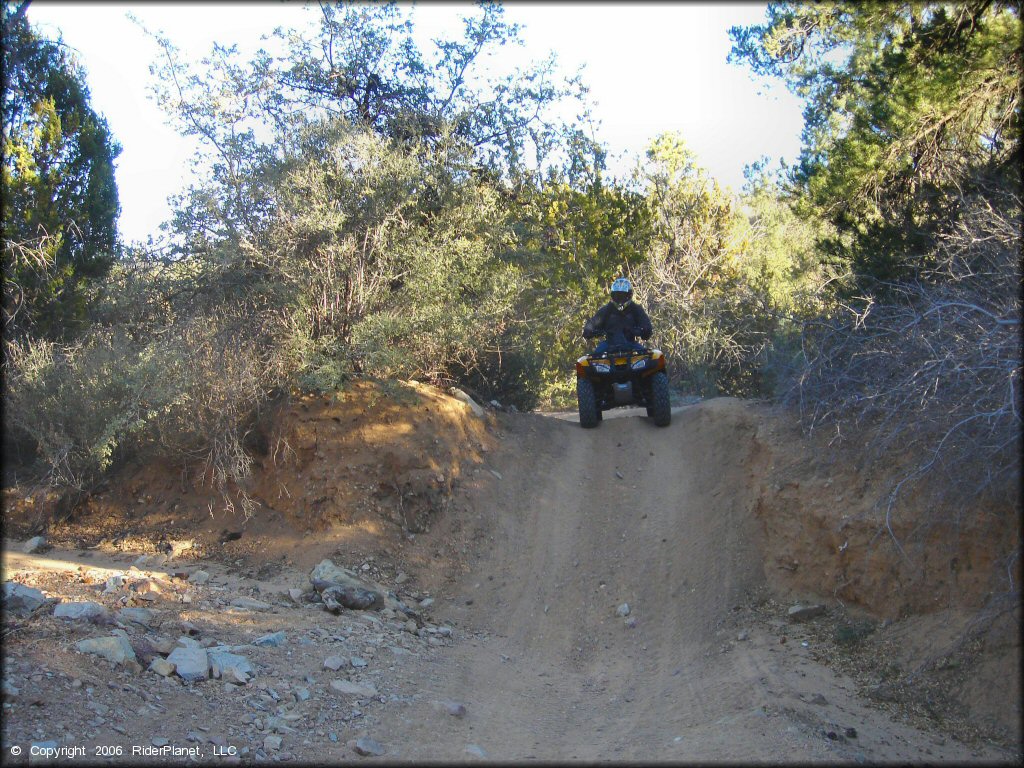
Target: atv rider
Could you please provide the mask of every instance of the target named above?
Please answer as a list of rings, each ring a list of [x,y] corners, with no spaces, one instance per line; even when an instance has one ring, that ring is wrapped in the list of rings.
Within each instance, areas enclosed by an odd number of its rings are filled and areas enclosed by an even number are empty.
[[[646,340],[652,335],[653,327],[647,314],[641,306],[632,301],[633,289],[629,280],[620,276],[612,284],[610,290],[611,301],[599,309],[596,314],[585,323],[583,330],[583,337],[588,340],[595,336],[603,333],[606,337],[594,348],[594,354],[603,354],[611,348],[625,348],[644,352],[644,346],[636,341],[637,337]]]

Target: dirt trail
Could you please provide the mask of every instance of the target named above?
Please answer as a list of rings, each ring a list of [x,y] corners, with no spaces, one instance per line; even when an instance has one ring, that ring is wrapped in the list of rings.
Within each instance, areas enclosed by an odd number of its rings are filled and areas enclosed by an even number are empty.
[[[357,759],[352,740],[368,735],[382,744],[387,761],[555,761],[920,762],[1007,761],[1018,756],[996,745],[959,742],[945,734],[921,731],[859,694],[859,685],[824,665],[818,639],[808,625],[787,622],[784,607],[772,601],[765,569],[772,566],[757,498],[774,454],[759,437],[762,420],[750,404],[724,398],[675,409],[672,426],[659,430],[637,410],[612,411],[595,430],[582,430],[569,414],[507,416],[489,423],[490,435],[473,416],[457,415],[452,445],[479,449],[463,456],[457,497],[426,534],[371,523],[390,497],[372,494],[395,465],[427,478],[408,499],[426,498],[441,471],[450,478],[457,463],[438,463],[441,416],[456,406],[426,398],[388,416],[397,438],[338,460],[320,421],[298,422],[325,454],[322,465],[301,461],[266,473],[266,483],[287,482],[310,497],[338,499],[316,483],[336,464],[356,478],[370,517],[352,519],[346,527],[325,517],[315,538],[286,514],[254,519],[238,541],[176,567],[210,571],[209,587],[168,586],[155,604],[165,636],[174,639],[184,618],[200,626],[203,642],[246,643],[265,632],[288,631],[283,646],[248,650],[259,676],[236,690],[211,680],[192,685],[119,670],[72,650],[73,640],[109,631],[47,618],[20,628],[8,643],[16,683],[24,692],[7,713],[4,741],[64,737],[64,744],[134,743],[157,736],[186,746],[204,721],[204,735],[257,757],[332,764]],[[282,597],[290,587],[308,587],[309,566],[325,556],[351,567],[382,568],[376,577],[397,588],[402,567],[413,577],[400,591],[411,604],[430,594],[430,629],[445,625],[444,637],[402,631],[402,624],[357,611],[335,616]],[[135,554],[57,549],[42,556],[5,555],[5,570],[67,599],[116,599],[99,593],[106,568],[122,573]],[[331,693],[332,677],[374,683],[382,695],[350,702]],[[332,402],[323,406],[326,429],[358,412],[367,421],[381,416],[354,398],[349,411]],[[236,595],[257,595],[274,603],[269,612],[233,614],[224,607]],[[322,669],[325,656],[342,651],[369,666],[333,673]],[[100,573],[98,586],[43,575],[49,569],[80,573],[79,565]],[[296,720],[270,749],[270,712]],[[83,701],[108,713],[87,725],[79,721]],[[453,717],[438,701],[461,702],[466,714]],[[169,496],[149,503],[172,512],[178,504]],[[305,433],[293,432],[292,444],[302,455]],[[139,526],[164,519],[152,513],[132,521]],[[124,516],[108,503],[111,521]]]
[[[853,685],[810,659],[808,651],[785,625],[739,627],[734,617],[764,580],[759,529],[752,513],[752,476],[760,459],[753,421],[741,403],[725,399],[677,410],[670,429],[657,429],[645,418],[608,419],[599,429],[584,431],[570,422],[537,416],[522,418],[506,441],[506,459],[492,499],[478,499],[477,506],[493,527],[493,544],[468,575],[458,599],[436,613],[477,635],[457,647],[440,668],[423,668],[421,685],[440,697],[464,702],[470,712],[464,720],[400,716],[381,726],[402,759],[466,759],[466,746],[477,745],[490,759],[675,760],[791,761],[965,759],[982,754],[896,723],[852,695]],[[630,605],[628,618],[616,614],[622,603]]]

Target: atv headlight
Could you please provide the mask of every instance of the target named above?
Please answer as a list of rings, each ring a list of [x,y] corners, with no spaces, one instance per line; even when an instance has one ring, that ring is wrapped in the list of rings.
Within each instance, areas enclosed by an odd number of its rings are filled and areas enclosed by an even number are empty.
[[[663,353],[662,352],[662,351],[658,349],[654,349],[653,351],[652,349],[652,359],[657,359],[661,357]]]
[[[578,364],[587,365],[588,363],[588,357],[586,356],[582,356],[576,361]]]
[[[610,372],[610,365],[603,363],[597,363],[592,365],[593,371],[600,373],[606,373]]]
[[[631,368],[634,370],[640,370],[644,368],[647,363],[647,359],[641,359],[632,363]]]

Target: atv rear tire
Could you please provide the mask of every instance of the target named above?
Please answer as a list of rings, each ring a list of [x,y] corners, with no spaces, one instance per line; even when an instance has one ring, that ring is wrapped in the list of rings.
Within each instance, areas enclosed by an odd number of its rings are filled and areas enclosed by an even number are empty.
[[[659,372],[651,376],[651,404],[648,408],[648,415],[653,418],[655,425],[662,427],[668,426],[671,421],[671,405],[668,379],[665,373]]]
[[[601,416],[594,388],[591,382],[585,379],[577,378],[577,394],[580,423],[583,428],[591,428],[597,426]]]

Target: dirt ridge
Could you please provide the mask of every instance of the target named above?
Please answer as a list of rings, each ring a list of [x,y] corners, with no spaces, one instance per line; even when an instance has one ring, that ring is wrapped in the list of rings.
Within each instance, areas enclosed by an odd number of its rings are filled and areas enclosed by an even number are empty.
[[[280,589],[300,583],[311,565],[326,555],[416,599],[429,597],[434,620],[454,628],[451,648],[405,659],[383,677],[392,697],[346,727],[350,736],[371,736],[383,745],[389,758],[412,761],[494,759],[817,761],[998,761],[1019,758],[1019,724],[1017,643],[1005,632],[973,655],[949,651],[957,696],[990,701],[987,731],[947,723],[945,734],[934,731],[949,686],[926,692],[933,713],[901,710],[899,682],[929,653],[920,633],[965,626],[968,614],[933,613],[938,622],[896,621],[886,630],[880,616],[845,605],[828,572],[836,554],[822,551],[819,581],[814,583],[815,547],[834,547],[826,503],[808,532],[799,531],[800,505],[823,489],[822,466],[806,467],[791,432],[762,406],[726,398],[676,408],[670,428],[660,429],[632,411],[614,413],[596,430],[581,430],[569,416],[490,413],[479,419],[465,404],[424,387],[387,391],[366,385],[344,398],[301,399],[268,428],[265,445],[288,445],[292,453],[267,451],[251,490],[262,506],[250,521],[223,513],[207,521],[200,500],[164,486],[159,473],[135,472],[121,498],[114,494],[56,537],[109,530],[97,521],[143,499],[149,512],[130,517],[138,532],[119,541],[122,548],[192,528],[196,542],[186,557],[222,560],[227,575]],[[861,669],[902,631],[906,658],[893,658],[897,675],[874,699]],[[866,620],[870,628],[845,667],[837,662],[834,629]],[[294,757],[333,761],[353,756],[345,740],[289,746]],[[800,599],[824,601],[826,616],[805,625],[787,621],[784,608]],[[430,704],[439,700],[463,703],[466,715],[447,718]],[[848,475],[832,476],[835,494],[864,488]],[[283,499],[331,497],[318,510]],[[952,629],[933,640],[943,652],[957,641]],[[18,559],[19,578],[32,581],[32,566]],[[803,491],[780,493],[789,474]],[[418,509],[413,518],[394,515],[406,503]],[[777,567],[795,556],[803,559],[796,571]],[[291,620],[301,632],[310,614],[299,612]],[[1019,615],[1007,614],[1002,627],[1019,626]],[[228,529],[244,533],[236,540],[217,539]],[[271,495],[282,483],[292,494]]]

